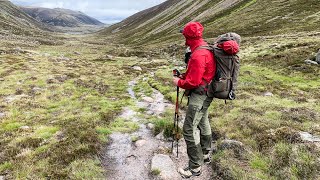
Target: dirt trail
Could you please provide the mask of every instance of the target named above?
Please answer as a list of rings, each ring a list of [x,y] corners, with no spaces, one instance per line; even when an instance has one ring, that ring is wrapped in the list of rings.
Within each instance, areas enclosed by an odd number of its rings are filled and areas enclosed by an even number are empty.
[[[120,117],[125,119],[127,121],[131,121],[138,122],[140,127],[138,131],[130,134],[126,133],[113,133],[110,137],[110,143],[106,150],[104,163],[107,170],[107,179],[122,180],[142,180],[161,179],[156,177],[151,174],[151,161],[154,155],[162,149],[171,149],[171,142],[160,140],[153,135],[152,130],[148,129],[141,121],[144,120],[139,117],[139,113],[128,107],[125,107]],[[160,116],[167,108],[174,109],[174,106],[169,101],[165,100],[163,95],[155,89],[152,95],[152,101],[138,101],[132,88],[136,85],[136,81],[131,81],[129,84],[128,92],[132,98],[136,101],[136,105],[141,108],[146,108],[148,113],[154,116]],[[176,170],[180,167],[185,167],[188,162],[185,143],[182,138],[179,143],[179,158],[176,158],[176,151],[172,154],[168,154],[171,158],[176,166]],[[203,180],[212,179],[212,172],[210,164],[202,167],[202,175],[199,177],[189,178],[196,180]],[[138,141],[132,143],[132,137],[138,137]]]

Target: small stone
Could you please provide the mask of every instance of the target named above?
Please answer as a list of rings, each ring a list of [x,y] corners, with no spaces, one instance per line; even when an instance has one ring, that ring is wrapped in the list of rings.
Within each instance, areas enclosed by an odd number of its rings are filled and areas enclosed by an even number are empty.
[[[147,126],[148,129],[153,130],[155,126],[155,125],[151,123],[148,123]]]
[[[29,130],[31,128],[28,126],[21,126],[20,129],[25,130]]]
[[[145,102],[150,103],[154,102],[154,99],[150,97],[144,97],[141,99]]]
[[[181,178],[179,174],[176,169],[176,167],[174,163],[168,155],[158,154],[152,158],[151,169],[152,172],[159,172],[159,178],[162,180],[174,180],[179,179]]]
[[[135,142],[135,144],[137,147],[141,147],[145,145],[147,142],[146,140],[139,140]]]
[[[58,141],[62,141],[60,140],[64,139],[65,135],[62,131],[57,131],[59,132],[56,132],[54,136],[56,140],[57,139]]]
[[[4,81],[4,78],[0,78],[0,81]]]
[[[6,114],[1,112],[0,114],[0,118],[4,118],[6,115]]]
[[[316,136],[314,136],[311,134],[307,132],[301,132],[299,133],[301,138],[303,141],[312,142],[320,142],[320,137]]]
[[[165,140],[164,135],[164,131],[163,131],[157,135],[156,138],[158,140]]]
[[[138,66],[134,66],[131,68],[137,71],[142,71],[142,68]]]
[[[105,56],[106,60],[113,60],[115,58],[111,55],[107,55]]]
[[[76,51],[73,53],[76,55],[81,55],[81,53]]]
[[[313,65],[317,65],[319,64],[315,61],[313,61],[309,59],[305,60],[306,65],[307,64]]]
[[[0,176],[0,180],[5,180],[5,176]]]
[[[267,92],[263,94],[265,95],[263,96],[272,97],[273,95],[273,93],[269,92]]]

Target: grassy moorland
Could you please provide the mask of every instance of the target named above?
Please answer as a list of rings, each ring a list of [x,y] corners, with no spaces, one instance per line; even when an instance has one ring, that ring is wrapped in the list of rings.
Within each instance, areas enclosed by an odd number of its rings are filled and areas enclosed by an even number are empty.
[[[301,141],[299,132],[308,132],[314,135],[320,136],[320,106],[319,102],[320,94],[319,90],[320,82],[318,78],[320,71],[319,66],[305,65],[304,60],[313,56],[320,46],[320,42],[317,34],[300,33],[302,34],[249,38],[245,38],[242,45],[241,58],[242,62],[237,99],[226,104],[221,100],[214,100],[210,108],[210,119],[217,145],[224,139],[232,139],[242,142],[243,146],[217,151],[213,156],[213,168],[217,178],[228,179],[319,179],[320,165],[320,148],[318,144]],[[171,80],[169,68],[165,70],[158,70],[154,79],[149,81],[150,85],[164,93],[167,98],[174,101],[175,89],[167,83]],[[174,64],[170,68],[175,68]]]
[[[142,59],[135,57],[124,58],[112,57],[110,61],[106,56],[109,49],[105,42],[94,40],[86,40],[80,41],[76,38],[70,38],[62,45],[50,46],[44,45],[32,47],[12,48],[8,47],[1,50],[0,83],[0,110],[1,114],[0,125],[0,174],[9,179],[83,179],[102,178],[104,173],[101,163],[102,149],[108,140],[107,135],[115,131],[127,132],[138,128],[136,123],[128,123],[116,118],[124,106],[130,105],[131,101],[127,91],[128,81],[145,72],[134,71],[131,67],[139,62],[142,68],[151,62],[141,63]],[[24,44],[15,44],[19,47]]]

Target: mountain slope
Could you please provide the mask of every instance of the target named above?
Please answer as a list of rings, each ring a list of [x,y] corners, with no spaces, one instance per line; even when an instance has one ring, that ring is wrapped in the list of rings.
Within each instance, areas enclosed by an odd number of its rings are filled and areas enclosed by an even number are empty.
[[[1,26],[0,34],[9,34],[26,35],[30,35],[34,33],[34,32],[38,32],[38,33],[42,30],[47,29],[44,25],[38,22],[34,19],[25,13],[18,7],[13,4],[9,1],[5,0],[0,0],[0,28]]]
[[[57,8],[53,9],[44,8],[36,7],[21,7],[22,10],[37,20],[44,23],[55,26],[72,27],[76,27],[84,25],[104,25],[101,22],[81,12],[74,11],[66,9]]]
[[[188,21],[199,21],[203,23],[206,29],[205,36],[207,38],[216,36],[216,35],[230,31],[235,31],[244,36],[280,34],[284,32],[317,31],[320,26],[320,14],[318,10],[320,7],[318,0],[303,1],[296,0],[286,1],[273,0],[269,1],[261,0],[187,0],[183,1],[175,0],[171,0],[136,14],[119,23],[112,26],[101,31],[99,35],[113,35],[121,38],[121,42],[137,44],[154,43],[169,42],[181,38],[178,32]]]

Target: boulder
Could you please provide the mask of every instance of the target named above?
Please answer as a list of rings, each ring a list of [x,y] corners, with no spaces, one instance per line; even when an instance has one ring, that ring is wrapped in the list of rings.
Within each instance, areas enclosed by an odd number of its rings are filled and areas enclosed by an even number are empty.
[[[168,155],[158,154],[152,158],[151,168],[151,172],[155,175],[158,175],[160,180],[173,180],[180,179],[180,176],[176,169],[174,162],[171,159]]]

